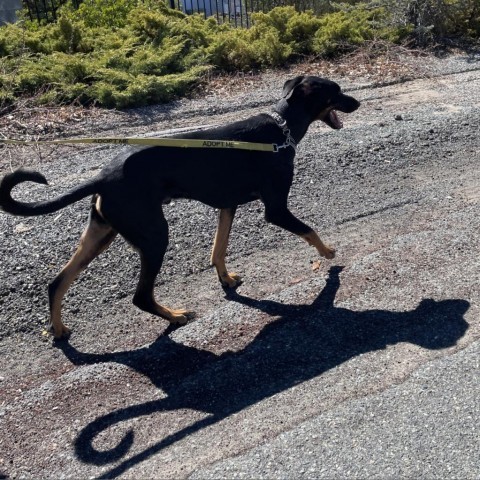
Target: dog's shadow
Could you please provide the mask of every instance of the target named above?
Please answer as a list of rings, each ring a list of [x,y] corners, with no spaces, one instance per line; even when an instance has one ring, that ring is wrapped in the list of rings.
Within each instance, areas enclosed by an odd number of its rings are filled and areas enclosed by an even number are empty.
[[[228,295],[229,299],[279,318],[267,325],[250,344],[240,351],[216,355],[208,351],[185,346],[175,342],[165,335],[148,347],[131,352],[120,352],[109,354],[90,354],[79,352],[67,342],[59,342],[59,347],[72,362],[78,365],[105,362],[119,362],[146,376],[159,388],[167,394],[166,398],[116,410],[93,421],[80,432],[75,443],[76,455],[84,462],[99,465],[115,462],[126,456],[134,440],[134,433],[131,429],[116,447],[107,451],[97,451],[92,444],[99,433],[123,421],[157,412],[188,408],[209,413],[208,417],[170,435],[151,447],[123,461],[104,475],[104,478],[113,478],[179,440],[266,398],[319,375],[362,353],[383,349],[398,342],[408,342],[430,349],[440,349],[454,345],[466,332],[468,325],[464,318],[470,303],[464,300],[435,301],[430,299],[422,300],[416,309],[406,312],[394,312],[383,310],[371,310],[360,312],[334,306],[334,301],[340,282],[341,267],[332,267],[325,287],[310,306],[286,305],[271,300],[255,300],[234,292]]]

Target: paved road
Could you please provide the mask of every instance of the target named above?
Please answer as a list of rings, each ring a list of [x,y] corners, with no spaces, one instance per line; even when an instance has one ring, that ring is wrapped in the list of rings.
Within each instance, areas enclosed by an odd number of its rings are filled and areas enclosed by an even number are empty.
[[[480,72],[469,62],[470,71],[373,89],[350,85],[351,93],[364,101],[362,109],[345,119],[346,129],[336,133],[315,125],[302,143],[296,165],[296,181],[289,201],[294,212],[320,230],[322,236],[337,248],[338,257],[314,270],[315,252],[297,239],[265,224],[260,203],[240,208],[230,247],[229,263],[246,281],[236,292],[225,295],[207,265],[216,216],[201,205],[179,201],[165,209],[171,225],[171,243],[156,291],[166,305],[194,307],[198,320],[171,332],[164,321],[136,310],[130,303],[139,269],[136,253],[119,240],[80,277],[65,302],[65,319],[75,331],[69,342],[53,344],[42,334],[46,309],[45,285],[74,248],[86,217],[88,201],[78,203],[57,215],[34,219],[17,219],[1,214],[0,300],[2,309],[0,352],[0,473],[13,478],[222,478],[241,477],[390,478],[480,478],[478,430],[480,392],[478,370],[480,284],[479,243],[480,159]],[[25,198],[50,196],[92,175],[114,154],[112,148],[95,148],[54,161],[31,161],[51,179],[51,189],[23,189],[18,193]],[[188,103],[157,115],[157,129],[180,125]],[[245,98],[245,110],[228,110],[215,117],[215,123],[265,109],[263,99],[256,107]],[[189,104],[197,111],[196,123],[206,124],[208,101]]]
[[[340,478],[458,478],[473,479],[479,477],[479,437],[478,433],[480,378],[480,344],[476,342],[459,353],[431,362],[415,371],[403,384],[393,386],[378,394],[347,401],[335,408],[318,415],[254,449],[206,468],[199,469],[191,478]]]

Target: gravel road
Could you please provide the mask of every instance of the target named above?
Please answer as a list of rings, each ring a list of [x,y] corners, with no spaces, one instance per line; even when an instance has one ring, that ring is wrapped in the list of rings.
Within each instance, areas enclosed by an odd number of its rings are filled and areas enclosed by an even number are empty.
[[[130,303],[139,273],[138,255],[120,238],[80,276],[64,300],[64,320],[74,330],[69,342],[53,342],[46,334],[47,301],[46,286],[73,252],[88,216],[88,198],[49,217],[17,218],[0,213],[0,478],[366,478],[480,478],[478,345],[480,293],[480,209],[480,57],[454,57],[435,62],[435,76],[375,87],[367,79],[332,78],[363,103],[360,110],[344,118],[345,129],[337,132],[315,123],[299,147],[290,208],[337,248],[337,258],[317,265],[315,251],[297,238],[265,223],[260,202],[239,208],[229,246],[228,265],[245,279],[236,292],[224,293],[208,263],[216,221],[216,212],[195,202],[175,201],[164,209],[170,225],[170,246],[156,287],[157,297],[168,306],[195,309],[198,318],[183,328],[170,329],[166,322],[138,310]],[[80,124],[77,135],[137,135],[197,125],[218,124],[267,110],[276,100],[289,73],[277,72],[259,77],[250,89],[113,115],[115,125]],[[41,170],[51,182],[49,188],[28,184],[18,189],[18,196],[27,200],[51,197],[96,174],[118,151],[113,147],[57,148],[48,158],[23,149],[3,149],[0,175],[21,164]]]

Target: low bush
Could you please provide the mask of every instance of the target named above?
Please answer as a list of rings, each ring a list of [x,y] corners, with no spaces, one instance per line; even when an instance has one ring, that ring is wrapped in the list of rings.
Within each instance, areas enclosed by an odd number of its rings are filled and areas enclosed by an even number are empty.
[[[58,11],[58,21],[44,25],[24,19],[16,24],[0,26],[0,104],[11,105],[17,98],[35,96],[37,102],[75,102],[120,108],[167,101],[185,94],[202,79],[206,71],[242,71],[281,65],[301,55],[339,55],[373,38],[397,42],[419,27],[434,4],[441,3],[445,6],[439,29],[478,35],[480,31],[478,0],[374,0],[364,3],[353,0],[339,4],[332,2],[317,15],[311,11],[297,12],[293,6],[277,7],[266,13],[257,12],[252,15],[253,25],[247,29],[233,27],[199,15],[187,15],[167,7],[164,0],[85,0],[77,10],[69,2]]]
[[[276,8],[267,13],[254,13],[253,20],[257,27],[276,32],[281,43],[287,46],[292,54],[309,54],[313,53],[313,39],[321,24],[320,18],[314,15],[312,11],[308,11],[299,13],[292,6],[286,7]]]
[[[383,8],[368,8],[365,4],[360,4],[357,8],[350,10],[345,10],[326,14],[319,19],[319,26],[314,35],[313,44],[313,51],[320,54],[329,55],[343,53],[372,39],[385,40],[392,42],[397,42],[404,38],[411,30],[411,26],[400,27],[392,24],[392,19],[390,13]]]
[[[405,14],[408,21],[412,24],[415,36],[418,42],[423,45],[435,42],[441,42],[444,37],[454,37],[466,39],[478,39],[480,35],[480,2],[477,0],[418,0],[410,1],[405,4],[406,0],[401,0],[400,4],[405,5]]]

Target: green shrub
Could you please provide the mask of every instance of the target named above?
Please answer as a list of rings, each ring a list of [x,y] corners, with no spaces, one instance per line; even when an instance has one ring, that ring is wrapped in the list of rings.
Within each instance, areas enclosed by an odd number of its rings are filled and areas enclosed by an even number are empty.
[[[107,107],[120,109],[125,108],[142,106],[157,103],[163,103],[184,95],[190,90],[192,86],[198,82],[198,78],[205,72],[205,68],[199,67],[188,72],[157,77],[145,75],[139,75],[135,77],[135,81],[128,84],[126,88],[120,88],[104,81],[97,82],[91,89],[94,101]]]
[[[78,21],[82,21],[87,27],[94,28],[102,27],[113,28],[120,28],[126,26],[128,15],[137,4],[137,0],[83,0],[77,10],[70,8],[68,11],[71,16]]]
[[[313,49],[317,53],[326,55],[339,54],[351,50],[352,47],[360,45],[366,41],[373,39],[383,39],[391,41],[398,41],[408,31],[394,26],[390,26],[390,18],[388,12],[383,8],[367,9],[363,4],[356,8],[346,11],[344,10],[324,15],[320,20],[318,29],[314,36]]]
[[[255,25],[267,31],[272,29],[276,31],[281,42],[284,43],[288,43],[292,40],[287,34],[287,26],[289,21],[298,14],[293,6],[287,6],[285,7],[276,7],[266,13],[260,12],[253,14],[253,21]]]
[[[34,59],[30,58],[20,65],[16,74],[15,85],[14,89],[16,93],[33,95],[38,91],[48,88],[52,83],[58,83],[59,79],[54,73],[51,68],[52,64],[50,62],[50,66],[39,58]]]
[[[289,44],[282,42],[279,32],[273,28],[263,28],[257,25],[255,25],[247,30],[242,30],[248,42],[255,53],[255,62],[254,67],[258,67],[279,66],[285,63],[292,55],[292,49]]]
[[[139,42],[146,43],[144,42],[152,43],[156,45],[160,44],[164,38],[170,35],[170,22],[168,17],[164,14],[160,12],[153,12],[142,9],[136,9],[129,14],[129,24],[133,34],[135,34]]]
[[[314,52],[313,45],[313,40],[317,31],[320,28],[321,22],[319,18],[313,15],[313,12],[307,11],[291,17],[287,24],[287,35],[291,43],[293,51],[300,54],[310,54]]]
[[[57,40],[53,47],[53,50],[64,52],[77,52],[82,38],[80,26],[65,16],[60,17],[53,30],[52,37]]]
[[[417,0],[405,5],[405,0],[402,3],[406,15],[411,23],[415,26],[416,33],[422,36],[428,32],[432,38],[436,38],[444,36],[460,36],[474,38],[478,39],[480,35],[480,5],[478,0]]]
[[[208,57],[212,64],[216,66],[218,69],[226,71],[243,70],[254,68],[256,53],[251,45],[245,36],[241,34],[240,30],[232,29],[217,36],[207,50]]]
[[[6,55],[20,56],[26,53],[40,53],[47,54],[53,51],[52,45],[55,41],[52,34],[55,25],[47,25],[41,28],[30,30],[21,24],[8,24],[0,27],[0,42],[3,46],[0,51],[0,56],[8,56]]]
[[[182,54],[185,49],[185,44],[176,42],[172,39],[166,38],[159,48],[152,48],[148,46],[140,47],[135,51],[131,57],[131,65],[128,70],[131,74],[136,75],[142,74],[154,76],[160,76],[183,71],[182,58]]]
[[[274,28],[263,25],[255,25],[249,29],[231,29],[219,32],[207,50],[208,57],[212,65],[221,70],[228,71],[234,71],[238,70],[243,71],[270,66],[277,66],[283,64],[288,59],[292,52],[291,48],[280,41],[279,34]]]
[[[300,13],[296,12],[293,6],[277,7],[267,13],[254,13],[253,19],[256,26],[263,27],[265,31],[274,29],[277,32],[278,38],[281,43],[286,45],[290,48],[292,53],[299,54],[305,54],[312,53],[312,44],[314,36],[320,25],[320,19],[314,15],[312,11],[308,11]]]
[[[398,42],[415,27],[419,28],[430,19],[435,23],[432,31],[479,36],[480,25],[478,0],[371,0],[363,3],[353,0],[341,3],[322,2],[322,10],[297,12],[293,6],[277,7],[266,13],[259,12],[252,15],[253,25],[249,29],[234,28],[228,24],[219,25],[214,17],[206,19],[201,15],[187,15],[167,7],[164,0],[84,0],[77,11],[69,2],[58,11],[58,21],[45,25],[27,20],[0,27],[0,104],[22,96],[36,96],[37,102],[76,102],[120,108],[166,101],[187,93],[208,70],[225,71],[248,70],[282,65],[300,55],[311,54],[334,55],[347,51],[372,38]],[[440,13],[434,13],[432,7],[441,4]]]

